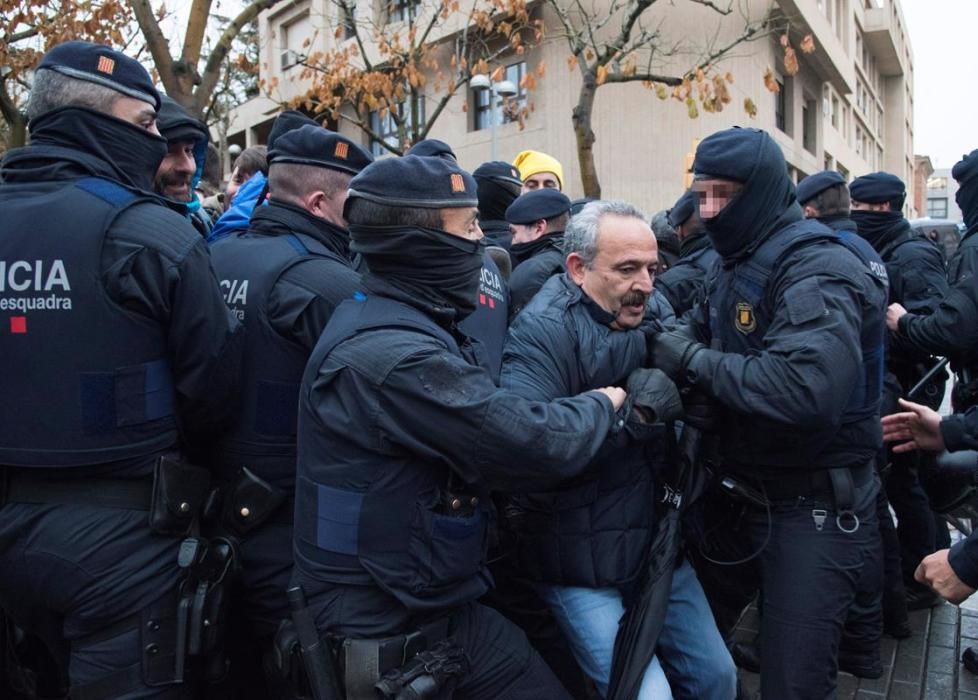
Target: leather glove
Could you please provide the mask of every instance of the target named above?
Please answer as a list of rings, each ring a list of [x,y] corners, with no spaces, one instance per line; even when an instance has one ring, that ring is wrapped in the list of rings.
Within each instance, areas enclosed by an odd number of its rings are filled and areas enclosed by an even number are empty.
[[[718,416],[719,406],[717,402],[703,391],[693,388],[686,388],[680,393],[685,414],[683,422],[703,432],[713,431]]]
[[[683,418],[683,407],[677,387],[663,372],[657,369],[639,368],[632,371],[627,380],[626,389],[628,396],[625,407],[629,408],[628,417],[634,409],[638,411],[643,423],[668,423]]]
[[[671,378],[675,380],[686,380],[686,370],[695,355],[700,351],[705,349],[704,345],[690,338],[682,332],[668,331],[659,334],[651,339],[649,346],[653,364]]]

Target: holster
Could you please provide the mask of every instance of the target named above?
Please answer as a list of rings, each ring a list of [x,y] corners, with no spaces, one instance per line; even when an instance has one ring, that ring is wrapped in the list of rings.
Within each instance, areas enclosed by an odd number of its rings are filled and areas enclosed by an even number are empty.
[[[418,654],[402,666],[387,672],[374,687],[384,699],[405,700],[431,700],[442,697],[449,697],[448,692],[452,689],[457,678],[467,673],[469,669],[468,660],[463,650],[452,637],[441,641],[431,648]]]
[[[189,534],[195,521],[201,513],[209,492],[210,474],[206,469],[165,456],[161,456],[154,467],[153,482],[149,515],[149,526],[154,533],[167,535],[182,536]]]
[[[242,467],[236,480],[228,486],[224,496],[221,523],[226,530],[240,537],[250,532],[268,520],[282,505],[286,501],[287,495],[285,491],[270,484],[252,472],[246,467]]]

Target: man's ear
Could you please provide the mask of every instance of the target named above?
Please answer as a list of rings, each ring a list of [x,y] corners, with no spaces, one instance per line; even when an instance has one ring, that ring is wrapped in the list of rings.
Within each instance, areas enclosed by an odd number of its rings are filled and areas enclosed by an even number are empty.
[[[817,218],[819,213],[817,209],[810,205],[804,205],[803,210],[805,218]]]
[[[305,209],[312,214],[321,218],[325,216],[326,212],[326,196],[324,192],[320,191],[313,191],[305,195],[302,199],[302,204]]]
[[[571,278],[578,286],[582,286],[587,268],[587,266],[579,254],[574,251],[567,256],[566,261],[567,271]]]

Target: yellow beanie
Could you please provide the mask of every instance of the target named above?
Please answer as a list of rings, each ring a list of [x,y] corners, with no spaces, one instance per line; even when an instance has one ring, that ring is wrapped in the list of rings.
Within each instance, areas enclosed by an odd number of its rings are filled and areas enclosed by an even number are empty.
[[[525,181],[528,178],[536,174],[547,172],[555,174],[562,190],[563,184],[563,173],[561,163],[551,156],[542,152],[530,150],[519,152],[512,164],[519,170],[521,179]]]

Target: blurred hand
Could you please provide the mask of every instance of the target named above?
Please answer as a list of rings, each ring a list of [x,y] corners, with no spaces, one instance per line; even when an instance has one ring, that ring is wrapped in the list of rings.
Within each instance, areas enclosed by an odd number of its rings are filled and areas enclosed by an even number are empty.
[[[672,379],[685,379],[684,374],[686,368],[696,353],[705,348],[705,346],[681,332],[671,331],[660,333],[650,340],[649,346],[652,362],[656,368],[661,370]]]
[[[907,313],[906,309],[898,303],[893,303],[887,308],[886,322],[887,326],[890,331],[897,331],[899,319]]]
[[[949,549],[943,549],[925,557],[917,568],[914,575],[915,580],[930,587],[943,598],[956,605],[962,602],[975,593],[976,589],[972,588],[960,580],[949,563]]]
[[[946,449],[940,429],[941,415],[927,407],[900,398],[898,404],[909,411],[883,417],[881,421],[884,442],[903,442],[892,447],[894,453],[901,453],[919,449],[937,452]]]
[[[618,387],[605,387],[594,390],[605,395],[610,399],[616,412],[621,408],[625,401],[627,394],[625,390]]]

